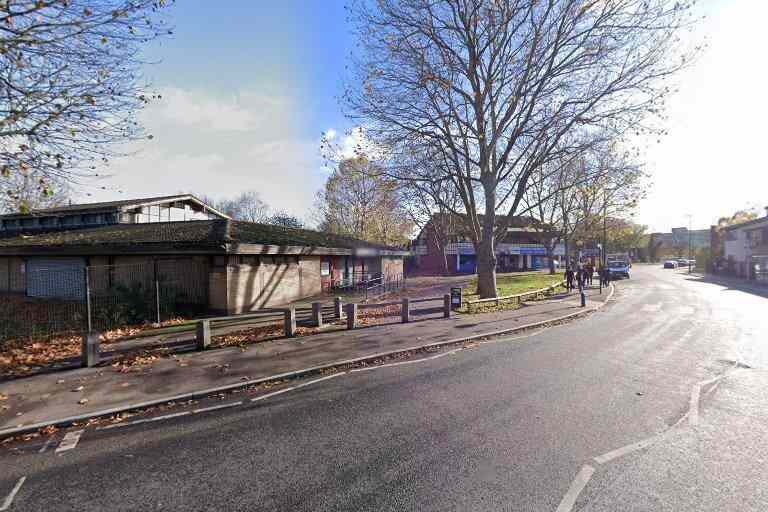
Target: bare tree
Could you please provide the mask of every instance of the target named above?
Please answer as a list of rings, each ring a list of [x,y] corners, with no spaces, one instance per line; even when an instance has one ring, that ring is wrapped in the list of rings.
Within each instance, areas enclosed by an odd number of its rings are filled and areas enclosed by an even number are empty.
[[[349,115],[364,125],[366,135],[380,152],[391,176],[406,181],[444,181],[454,187],[461,200],[461,211],[478,255],[478,291],[482,297],[495,297],[495,242],[505,234],[510,219],[517,213],[533,172],[559,154],[583,150],[609,137],[617,138],[630,132],[652,130],[652,117],[662,114],[663,100],[669,89],[663,80],[684,67],[691,58],[678,42],[678,33],[691,24],[689,4],[672,0],[623,0],[601,1],[573,0],[355,0],[351,8],[361,49],[353,59],[353,80],[343,99]],[[424,167],[424,175],[412,175],[412,166],[400,167],[397,163],[420,157],[440,164]]]
[[[143,133],[134,114],[154,97],[142,82],[140,50],[146,43],[171,32],[158,13],[166,4],[166,0],[45,0],[31,1],[7,0],[0,2],[0,166],[0,180],[18,172],[34,171],[42,180],[44,192],[50,194],[49,182],[74,179],[78,175],[95,173],[98,165],[119,153],[114,145],[142,137]]]
[[[305,229],[305,224],[301,219],[287,212],[281,210],[275,212],[265,220],[265,223],[282,227],[296,229]]]
[[[69,201],[71,191],[67,182],[56,178],[46,179],[37,172],[32,171],[16,173],[0,180],[0,214],[11,213],[28,213],[35,210],[65,205]]]
[[[246,191],[232,199],[227,199],[218,202],[219,208],[233,218],[237,220],[260,223],[264,222],[270,217],[270,207],[261,198],[257,191]]]

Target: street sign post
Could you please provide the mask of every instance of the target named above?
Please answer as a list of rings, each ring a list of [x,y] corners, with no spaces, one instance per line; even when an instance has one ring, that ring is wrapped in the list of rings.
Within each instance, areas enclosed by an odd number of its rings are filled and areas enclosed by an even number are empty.
[[[459,309],[462,304],[462,288],[458,287],[452,287],[450,291],[451,305],[452,309]]]

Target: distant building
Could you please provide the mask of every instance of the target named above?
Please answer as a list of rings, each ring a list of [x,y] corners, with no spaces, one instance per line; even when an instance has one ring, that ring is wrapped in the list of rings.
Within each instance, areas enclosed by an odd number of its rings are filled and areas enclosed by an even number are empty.
[[[134,224],[222,219],[229,219],[227,215],[215,209],[189,194],[166,196],[64,206],[35,210],[29,213],[0,215],[0,237],[16,236],[20,234],[32,234],[55,231],[70,230],[122,224]]]
[[[746,222],[726,227],[724,238],[724,264],[722,270],[738,277],[768,281],[768,208],[766,208],[766,216]]]
[[[651,260],[660,260],[665,258],[680,257],[687,257],[689,253],[689,244],[694,254],[700,250],[709,248],[711,243],[711,234],[710,229],[690,230],[684,226],[679,228],[674,228],[668,233],[653,233],[649,235],[648,250],[648,254]]]
[[[477,257],[474,245],[466,234],[460,221],[447,222],[436,213],[412,243],[412,267],[418,272],[438,274],[445,272],[446,259],[448,274],[477,273]],[[535,227],[535,221],[527,217],[514,217],[510,221],[506,236],[495,246],[498,272],[507,272],[539,269],[549,267],[546,247],[540,243],[541,234]],[[560,244],[555,247],[553,256],[557,260],[564,256],[564,247]],[[439,243],[437,233],[441,229],[446,229],[444,247]]]

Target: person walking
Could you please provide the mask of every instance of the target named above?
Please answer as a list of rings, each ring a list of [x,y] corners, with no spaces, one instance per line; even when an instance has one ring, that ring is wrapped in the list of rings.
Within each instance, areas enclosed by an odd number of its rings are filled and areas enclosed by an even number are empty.
[[[571,267],[567,266],[565,271],[566,289],[570,292],[574,287],[574,273]]]

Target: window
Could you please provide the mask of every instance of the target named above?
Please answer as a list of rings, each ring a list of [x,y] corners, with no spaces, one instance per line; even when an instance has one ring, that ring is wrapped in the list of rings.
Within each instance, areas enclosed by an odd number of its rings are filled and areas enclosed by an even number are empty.
[[[321,261],[321,276],[329,276],[330,274],[330,262],[328,261]]]

